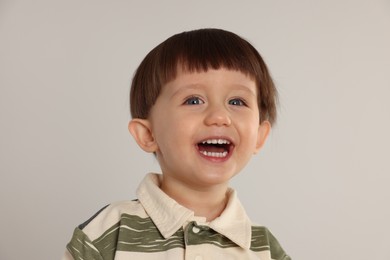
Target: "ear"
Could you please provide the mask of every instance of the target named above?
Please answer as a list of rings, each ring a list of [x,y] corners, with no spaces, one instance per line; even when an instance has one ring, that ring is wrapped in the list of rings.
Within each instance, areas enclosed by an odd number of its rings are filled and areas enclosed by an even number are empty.
[[[258,153],[265,143],[266,140],[269,135],[271,129],[271,125],[269,121],[263,121],[259,126],[258,130],[258,134],[256,143],[256,147],[254,153],[254,154]]]
[[[145,119],[141,119],[135,118],[137,119],[133,119],[129,122],[128,127],[129,131],[139,146],[145,151],[151,153],[156,151],[158,147],[152,132],[151,130],[151,126],[149,121]]]

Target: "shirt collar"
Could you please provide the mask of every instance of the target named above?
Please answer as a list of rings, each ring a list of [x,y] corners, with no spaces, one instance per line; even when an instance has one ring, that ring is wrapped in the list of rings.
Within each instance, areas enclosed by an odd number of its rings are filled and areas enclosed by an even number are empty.
[[[147,213],[155,224],[164,238],[168,238],[188,222],[194,219],[194,212],[182,206],[162,191],[159,187],[162,175],[150,173],[143,180],[137,190],[137,197]],[[236,193],[233,189],[229,189],[228,193],[229,199],[226,207],[220,216],[209,223],[209,227],[228,238],[242,248],[249,249],[251,241],[251,222],[237,197]]]

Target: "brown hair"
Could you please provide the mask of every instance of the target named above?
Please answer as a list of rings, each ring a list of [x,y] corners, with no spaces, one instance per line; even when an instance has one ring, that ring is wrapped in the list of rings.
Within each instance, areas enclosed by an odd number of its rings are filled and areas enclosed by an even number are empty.
[[[172,36],[150,51],[141,63],[134,75],[131,86],[130,97],[130,108],[132,117],[146,119],[159,94],[162,87],[171,80],[175,79],[178,65],[182,65],[184,70],[191,72],[223,68],[240,71],[254,79],[258,88],[258,102],[260,117],[260,122],[267,120],[272,124],[276,119],[276,115],[277,91],[266,65],[259,53],[250,43],[234,33],[219,29],[200,29],[181,33]]]

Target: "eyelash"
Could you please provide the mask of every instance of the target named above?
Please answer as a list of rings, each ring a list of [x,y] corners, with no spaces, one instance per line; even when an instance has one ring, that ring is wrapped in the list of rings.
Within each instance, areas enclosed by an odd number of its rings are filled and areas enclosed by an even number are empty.
[[[183,104],[186,105],[200,105],[205,103],[200,97],[194,96],[190,96],[185,100]],[[229,106],[230,105],[237,106],[247,106],[247,105],[246,101],[241,98],[233,98],[228,101]],[[238,103],[239,104],[234,104],[234,103]]]
[[[240,98],[232,98],[234,99],[230,99],[228,103],[231,105],[238,106],[247,106],[247,103],[245,102],[246,101]],[[232,100],[233,101],[237,102],[237,100],[239,104],[232,104]]]
[[[189,97],[184,101],[184,105],[197,105],[204,104],[204,101],[200,98],[196,96],[191,96]],[[191,103],[191,101],[196,101],[200,103]]]

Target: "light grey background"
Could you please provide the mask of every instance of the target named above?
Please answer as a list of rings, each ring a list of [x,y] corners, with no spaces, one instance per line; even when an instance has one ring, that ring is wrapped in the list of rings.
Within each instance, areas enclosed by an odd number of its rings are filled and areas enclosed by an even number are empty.
[[[153,156],[142,152],[127,133],[129,84],[134,70],[149,50],[172,34],[201,27],[216,27],[234,31],[249,40],[262,54],[270,68],[280,92],[280,118],[265,148],[232,183],[253,220],[270,228],[294,260],[367,259],[390,260],[390,192],[389,139],[390,127],[390,2],[385,0],[277,1],[160,1],[0,0],[0,256],[1,260],[40,259],[59,259],[75,227],[109,202],[134,198],[137,185],[146,172],[159,170]]]

